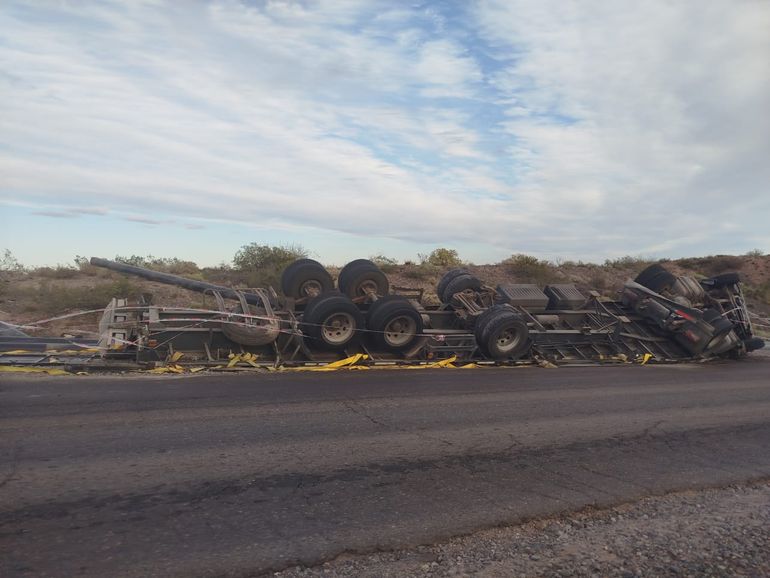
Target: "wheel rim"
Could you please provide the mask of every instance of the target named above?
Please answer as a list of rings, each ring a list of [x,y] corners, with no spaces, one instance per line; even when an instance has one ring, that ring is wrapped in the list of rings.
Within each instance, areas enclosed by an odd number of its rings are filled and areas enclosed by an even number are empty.
[[[498,348],[502,353],[507,353],[513,350],[521,343],[522,339],[520,333],[513,328],[507,328],[499,333],[495,340]]]
[[[356,329],[355,320],[351,314],[339,312],[330,316],[325,320],[321,329],[321,336],[324,341],[331,345],[343,345],[352,338]]]
[[[415,320],[408,316],[399,316],[394,318],[386,324],[384,331],[384,337],[385,341],[389,346],[398,347],[408,344],[415,335],[417,330],[417,325]]]
[[[358,284],[356,288],[356,293],[359,295],[365,296],[371,293],[377,294],[379,286],[375,280],[367,279]]]
[[[300,287],[299,291],[301,295],[312,297],[318,295],[322,292],[322,285],[320,281],[315,279],[311,279],[304,282]]]

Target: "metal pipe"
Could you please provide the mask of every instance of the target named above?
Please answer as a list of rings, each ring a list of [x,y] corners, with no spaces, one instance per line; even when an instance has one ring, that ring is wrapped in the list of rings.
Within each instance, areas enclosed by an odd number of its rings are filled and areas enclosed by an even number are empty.
[[[122,273],[139,276],[148,280],[160,283],[182,287],[189,290],[198,292],[215,291],[225,298],[239,300],[242,294],[247,303],[254,305],[262,305],[262,300],[258,295],[248,292],[241,292],[227,287],[190,279],[169,273],[164,273],[96,257],[92,257],[89,264]]]

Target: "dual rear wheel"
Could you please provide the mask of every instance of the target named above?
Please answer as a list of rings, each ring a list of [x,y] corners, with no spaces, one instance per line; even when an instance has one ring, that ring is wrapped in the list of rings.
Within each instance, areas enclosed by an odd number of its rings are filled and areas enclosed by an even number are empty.
[[[340,291],[352,299],[356,299],[362,297],[367,298],[373,296],[383,296],[388,295],[390,287],[389,282],[386,276],[375,263],[366,259],[358,259],[349,263],[342,268],[338,277],[338,287]]]
[[[333,290],[335,282],[320,262],[310,259],[300,259],[293,262],[284,269],[281,278],[281,288],[284,295],[295,299],[310,298]]]
[[[524,319],[510,307],[506,305],[494,305],[479,315],[476,321],[474,333],[478,347],[484,356],[495,360],[518,359],[526,355],[529,351],[532,344],[529,334],[529,329]]]
[[[451,270],[444,274],[437,284],[436,293],[442,303],[450,303],[454,295],[469,290],[478,291],[482,285],[481,281],[464,268],[457,268]]]
[[[423,331],[423,321],[421,315],[407,299],[397,296],[388,296],[378,299],[369,309],[366,318],[355,303],[347,296],[337,292],[330,292],[313,298],[308,302],[302,317],[301,328],[309,347],[316,350],[339,351],[359,347],[365,334],[369,343],[375,350],[395,352],[405,351],[412,347],[420,337]]]

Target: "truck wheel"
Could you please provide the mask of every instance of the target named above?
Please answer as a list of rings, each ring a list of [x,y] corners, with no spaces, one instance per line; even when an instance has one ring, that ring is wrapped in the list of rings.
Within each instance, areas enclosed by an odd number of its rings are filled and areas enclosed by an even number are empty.
[[[752,337],[743,341],[747,352],[751,352],[765,347],[765,342],[763,339],[756,337]]]
[[[495,315],[500,311],[508,311],[513,312],[513,310],[508,304],[495,304],[485,310],[474,319],[471,319],[470,328],[474,329],[486,323],[487,319]],[[468,323],[466,323],[466,328],[468,328]]]
[[[389,292],[389,281],[385,275],[373,262],[364,259],[360,259],[347,264],[342,270],[338,278],[338,286],[341,292],[352,298],[367,296],[370,292],[380,296],[386,296]]]
[[[302,319],[301,327],[308,345],[311,349],[339,351],[357,345],[360,340],[361,331],[364,327],[364,319],[362,314],[356,306],[346,296],[336,293],[328,293],[314,298],[308,305]]]
[[[447,284],[457,277],[463,275],[469,275],[471,274],[469,270],[464,268],[455,268],[448,271],[442,276],[437,285],[436,289],[436,293],[441,299],[446,288]]]
[[[734,272],[722,274],[701,281],[701,284],[710,289],[720,288],[737,284],[741,281],[739,274]]]
[[[654,264],[649,266],[636,276],[635,282],[655,292],[660,293],[663,291],[671,291],[676,281],[676,277],[662,266],[658,264]]]
[[[413,305],[405,298],[393,295],[379,299],[370,307],[367,317],[367,328],[371,333],[371,339],[376,348],[396,352],[408,350],[423,333],[423,320],[421,315]]]
[[[301,259],[289,265],[283,272],[281,279],[281,288],[285,296],[297,299],[316,295],[330,291],[335,287],[331,276],[321,264],[311,259]]]
[[[346,264],[346,265],[340,270],[337,281],[338,288],[344,293],[343,287],[349,283],[351,276],[358,268],[363,267],[366,269],[377,269],[376,264],[367,259],[356,259]]]
[[[443,293],[440,297],[443,303],[449,303],[451,300],[454,294],[470,289],[477,290],[481,289],[481,281],[477,278],[469,274],[462,274],[457,276],[447,283]]]
[[[529,330],[525,321],[517,314],[510,310],[498,310],[476,324],[475,333],[476,341],[480,349],[485,356],[498,360],[505,359],[518,359],[527,353],[531,347],[531,341],[529,337]]]
[[[664,272],[668,272],[662,265],[658,264],[652,264],[640,272],[635,279],[635,282],[640,284],[646,287],[646,282],[657,275]]]
[[[677,278],[672,274],[666,271],[664,271],[650,278],[644,285],[651,290],[657,293],[670,292],[673,288]]]

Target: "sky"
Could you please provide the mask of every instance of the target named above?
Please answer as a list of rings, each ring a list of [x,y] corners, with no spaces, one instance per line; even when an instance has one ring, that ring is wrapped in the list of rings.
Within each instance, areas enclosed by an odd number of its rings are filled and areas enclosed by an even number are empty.
[[[439,247],[455,248],[468,262],[496,262],[515,252],[546,258],[599,261],[620,256],[676,257],[770,249],[770,2],[763,0],[534,1],[500,0],[414,2],[349,0],[139,1],[5,1],[0,4],[0,245],[28,265],[68,263],[76,256],[151,255],[189,259],[205,266],[227,261],[244,244],[300,244],[325,263],[336,264],[377,254],[408,260]]]

